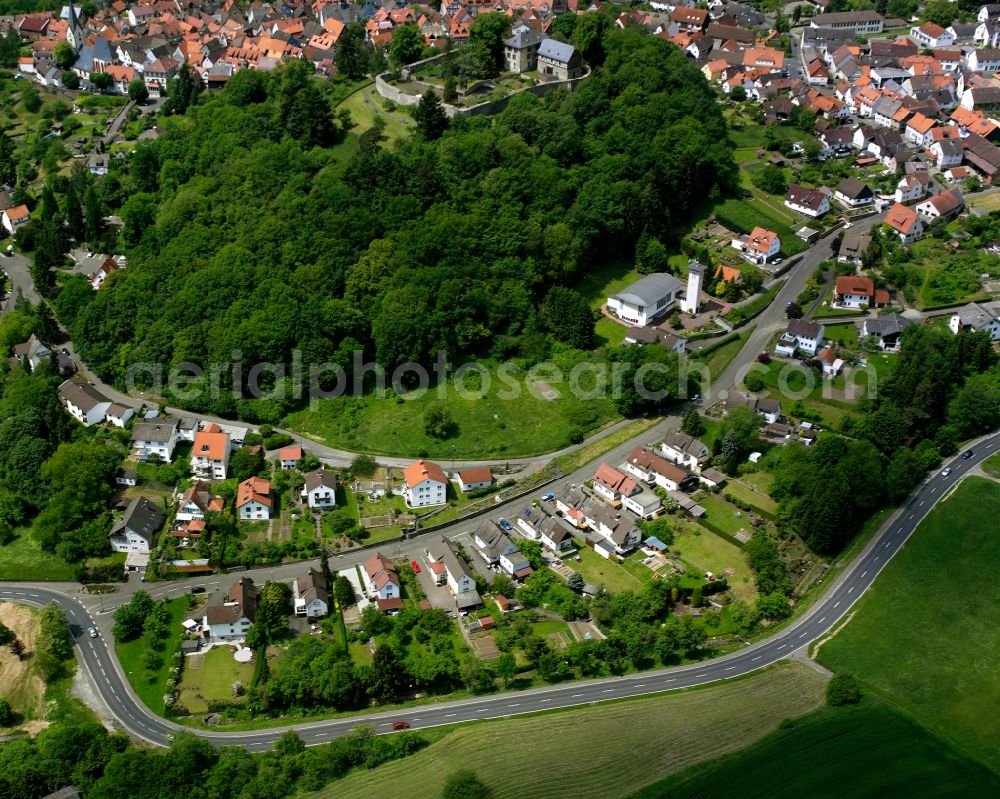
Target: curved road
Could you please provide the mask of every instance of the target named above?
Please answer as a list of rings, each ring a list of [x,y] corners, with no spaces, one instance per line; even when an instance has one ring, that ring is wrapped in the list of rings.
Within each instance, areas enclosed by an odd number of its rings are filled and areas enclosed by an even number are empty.
[[[951,475],[943,476],[939,470],[924,480],[857,558],[804,615],[768,639],[736,653],[693,665],[645,672],[624,677],[575,682],[518,692],[509,692],[473,699],[437,703],[396,711],[353,715],[349,717],[246,732],[194,732],[217,745],[239,745],[253,752],[268,749],[287,729],[295,729],[307,745],[320,744],[350,732],[357,724],[372,724],[377,732],[391,732],[394,720],[406,720],[415,729],[479,719],[496,718],[686,688],[747,674],[784,659],[826,634],[867,590],[890,559],[900,550],[924,517],[954,487],[959,479],[1000,448],[1000,432],[972,444],[976,456],[968,459],[956,458],[950,463]],[[0,599],[38,605],[56,601],[66,608],[74,632],[79,660],[87,668],[115,717],[129,732],[154,744],[167,745],[172,734],[185,728],[155,716],[135,697],[104,637],[90,638],[85,630],[96,623],[78,599],[56,590],[29,585],[5,584],[0,585]]]

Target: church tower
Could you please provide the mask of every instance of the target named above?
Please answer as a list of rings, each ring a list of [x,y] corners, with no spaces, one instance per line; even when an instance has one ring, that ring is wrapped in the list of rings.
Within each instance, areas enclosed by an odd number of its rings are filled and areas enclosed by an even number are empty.
[[[693,314],[697,313],[700,302],[700,297],[704,273],[704,268],[697,260],[691,259],[689,262],[689,269],[686,295],[681,304],[681,309]]]
[[[66,41],[74,51],[79,51],[83,44],[84,36],[82,26],[79,17],[72,1],[70,0],[68,15],[66,37]]]

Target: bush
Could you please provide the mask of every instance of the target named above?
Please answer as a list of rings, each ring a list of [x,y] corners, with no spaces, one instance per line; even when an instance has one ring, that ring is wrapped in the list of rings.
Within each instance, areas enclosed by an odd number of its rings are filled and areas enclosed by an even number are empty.
[[[473,771],[467,769],[452,773],[447,779],[442,794],[442,799],[487,799],[492,795],[492,791],[478,777]]]
[[[836,674],[827,685],[826,696],[828,705],[838,707],[858,703],[862,695],[860,687],[853,675],[847,674]]]

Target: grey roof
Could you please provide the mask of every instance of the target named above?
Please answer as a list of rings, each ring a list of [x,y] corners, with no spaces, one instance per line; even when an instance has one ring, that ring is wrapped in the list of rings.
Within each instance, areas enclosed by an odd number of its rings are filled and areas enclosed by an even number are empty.
[[[852,230],[845,233],[840,249],[839,254],[844,256],[859,257],[866,251],[871,243],[872,239],[869,235]]]
[[[545,39],[540,45],[538,53],[539,58],[547,58],[563,64],[568,64],[572,58],[575,52],[575,48],[571,45],[560,42],[554,39]]]
[[[456,595],[456,604],[459,609],[472,608],[477,607],[482,604],[482,600],[479,594],[474,588]]]
[[[105,403],[110,404],[110,400],[90,385],[77,380],[70,379],[59,386],[59,394],[62,399],[74,405],[87,413],[98,405]]]
[[[667,273],[654,273],[645,276],[622,291],[612,296],[623,302],[633,305],[640,305],[644,306],[655,305],[658,300],[673,295],[685,285],[676,277]]]
[[[335,473],[327,471],[323,469],[320,469],[305,475],[304,482],[306,490],[311,491],[320,487],[325,487],[334,490],[337,488],[337,478]]]
[[[897,314],[893,313],[886,315],[863,320],[860,324],[863,334],[882,337],[890,335],[897,335],[913,323],[911,321]]]
[[[437,535],[429,542],[427,550],[436,562],[442,562],[455,580],[463,576],[471,576],[464,562],[457,554],[450,543],[442,535]]]
[[[179,422],[177,419],[169,417],[157,417],[153,420],[139,421],[133,426],[132,441],[168,442],[176,434]]]
[[[788,332],[798,336],[812,339],[816,339],[822,334],[823,328],[822,324],[803,319],[797,319],[789,321],[787,328]]]
[[[130,530],[150,541],[163,524],[165,513],[161,508],[145,497],[137,497],[130,503],[123,516],[113,526],[109,535],[114,536],[126,530]]]
[[[957,310],[955,315],[957,316],[960,326],[965,327],[970,327],[977,330],[989,324],[1000,316],[997,309],[985,307],[975,302],[972,302],[967,305]]]
[[[851,199],[859,199],[863,197],[872,197],[873,193],[867,185],[856,177],[851,176],[844,179],[837,185],[836,192],[841,194]]]
[[[519,30],[512,36],[504,42],[505,46],[520,50],[539,45],[545,40],[544,34],[531,28]]]

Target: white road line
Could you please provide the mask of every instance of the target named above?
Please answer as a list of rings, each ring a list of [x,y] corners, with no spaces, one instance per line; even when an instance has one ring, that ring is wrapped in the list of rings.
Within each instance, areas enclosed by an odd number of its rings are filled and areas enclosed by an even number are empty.
[[[825,617],[824,617],[820,619],[819,622],[820,623],[822,624],[825,620]]]
[[[642,688],[645,687],[645,684],[638,684],[634,687],[638,688]]]
[[[808,632],[803,632],[797,637],[800,639],[806,637],[808,634]]]
[[[854,589],[854,586],[850,586],[847,591],[847,593],[851,593]]]
[[[509,704],[508,707],[515,707],[519,706],[519,703],[511,703],[513,704]]]
[[[669,678],[664,681],[666,682],[670,682],[675,681],[675,678]]]
[[[755,662],[763,658],[759,655],[752,659],[753,662]]]
[[[328,735],[328,733],[317,733],[316,732],[315,737],[327,737]]]
[[[577,698],[582,696],[583,694],[578,693],[578,694],[571,695],[571,698]]]
[[[725,671],[731,671],[735,669],[737,667],[733,666],[732,666],[725,668]]]
[[[488,708],[481,708],[479,709],[478,709],[474,712],[487,712],[488,710]]]
[[[445,714],[445,717],[452,717],[456,715],[456,713],[452,713],[448,714]]]
[[[551,701],[551,699],[545,698],[547,699],[543,699],[539,700],[541,704],[542,703],[546,703]]]
[[[859,576],[862,578],[864,578],[867,574],[868,573],[867,569]]]
[[[601,692],[604,693],[608,693],[613,691],[615,689],[610,688],[609,689],[605,689]]]
[[[887,541],[884,546],[884,548],[888,548],[890,546],[890,542]]]
[[[839,607],[840,601],[839,601],[833,605],[834,609],[837,609],[835,608]]]

